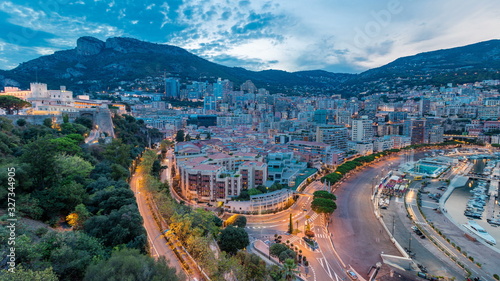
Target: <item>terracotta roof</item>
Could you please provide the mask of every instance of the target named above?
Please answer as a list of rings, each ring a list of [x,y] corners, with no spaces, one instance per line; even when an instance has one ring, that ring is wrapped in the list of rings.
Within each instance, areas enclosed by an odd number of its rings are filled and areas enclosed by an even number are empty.
[[[194,170],[202,170],[215,171],[221,168],[221,166],[215,165],[201,164],[191,168]]]

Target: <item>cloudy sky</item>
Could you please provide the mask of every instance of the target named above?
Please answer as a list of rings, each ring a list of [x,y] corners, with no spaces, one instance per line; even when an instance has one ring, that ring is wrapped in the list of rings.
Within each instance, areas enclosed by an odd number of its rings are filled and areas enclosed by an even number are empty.
[[[229,66],[240,66],[254,70],[277,69],[290,71],[322,69],[334,72],[356,73],[388,63],[399,57],[429,51],[460,46],[487,40],[500,38],[500,7],[497,0],[376,0],[241,0],[169,0],[165,1],[103,0],[20,0],[10,1],[0,1],[0,69],[10,69],[25,61],[60,50],[75,48],[78,36],[93,36],[103,40],[109,37],[126,36],[157,43],[166,43],[182,47],[209,60]]]

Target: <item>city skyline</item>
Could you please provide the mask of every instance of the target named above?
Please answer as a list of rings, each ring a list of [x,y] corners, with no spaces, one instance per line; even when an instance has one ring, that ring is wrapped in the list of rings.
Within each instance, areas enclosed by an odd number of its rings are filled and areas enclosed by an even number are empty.
[[[500,6],[491,0],[481,0],[465,6],[465,1],[356,0],[346,3],[336,0],[297,1],[259,0],[157,1],[85,0],[8,0],[0,3],[0,140],[1,192],[0,220],[1,246],[0,280],[40,280],[55,281],[92,280],[244,281],[435,280],[500,281],[500,137],[500,39],[492,27],[500,26]]]
[[[117,36],[126,36],[157,43],[176,45],[212,61],[230,66],[241,66],[252,70],[275,69],[290,71],[320,69],[336,72],[358,73],[390,62],[400,57],[438,49],[455,47],[497,38],[497,34],[489,27],[499,25],[499,7],[492,1],[482,1],[475,5],[466,5],[448,1],[433,3],[426,1],[413,2],[393,0],[377,3],[362,1],[347,4],[334,1],[305,6],[297,1],[280,4],[275,1],[244,1],[223,4],[219,1],[189,2],[174,1],[147,3],[123,3],[119,1],[96,1],[90,2],[61,0],[41,4],[30,1],[21,3],[11,1],[0,3],[0,13],[4,16],[0,24],[5,31],[0,38],[0,69],[10,69],[25,61],[57,51],[75,47],[76,39],[81,36],[94,36],[101,39]]]

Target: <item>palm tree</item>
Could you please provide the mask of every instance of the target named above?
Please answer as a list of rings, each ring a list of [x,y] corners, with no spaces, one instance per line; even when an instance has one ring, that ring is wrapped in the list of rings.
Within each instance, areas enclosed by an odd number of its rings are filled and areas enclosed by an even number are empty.
[[[301,271],[297,270],[297,266],[294,261],[293,259],[286,259],[284,263],[283,264],[283,274],[285,275],[285,279],[288,281],[293,280],[295,274],[297,274]]]

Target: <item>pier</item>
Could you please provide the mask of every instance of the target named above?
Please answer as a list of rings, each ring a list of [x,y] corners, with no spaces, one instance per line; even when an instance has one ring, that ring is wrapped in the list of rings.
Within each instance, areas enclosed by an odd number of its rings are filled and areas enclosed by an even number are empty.
[[[486,216],[487,220],[495,220],[495,215],[496,201],[498,197],[499,187],[499,182],[498,178],[500,174],[500,166],[499,168],[500,163],[497,163],[497,164],[493,170],[491,176],[496,179],[494,179],[490,181],[489,192],[488,191],[489,199],[486,210]]]

